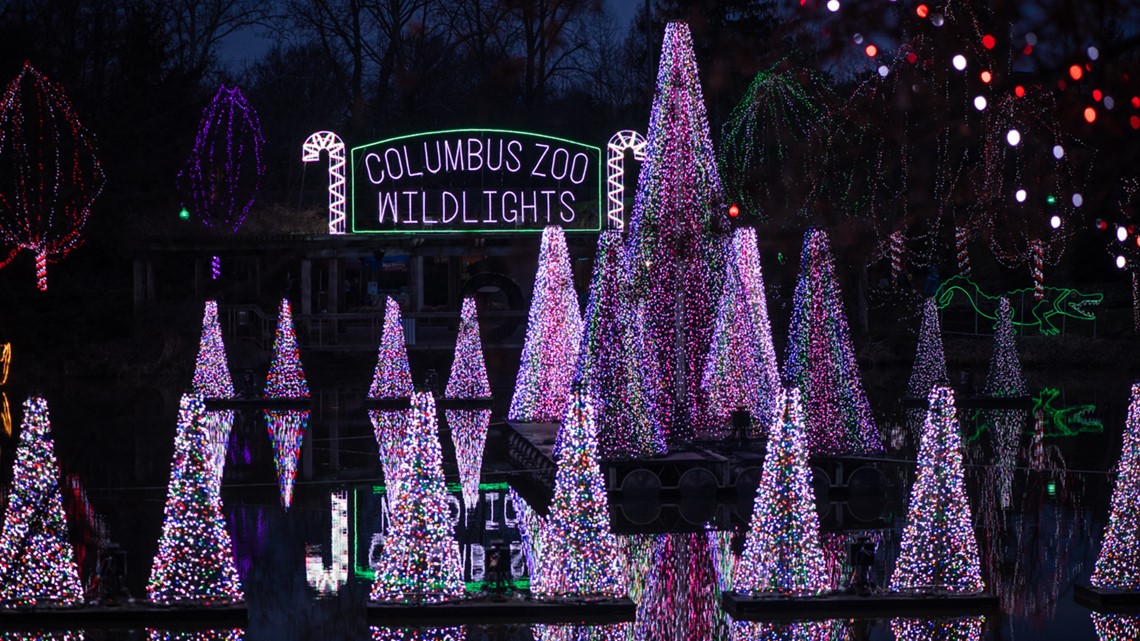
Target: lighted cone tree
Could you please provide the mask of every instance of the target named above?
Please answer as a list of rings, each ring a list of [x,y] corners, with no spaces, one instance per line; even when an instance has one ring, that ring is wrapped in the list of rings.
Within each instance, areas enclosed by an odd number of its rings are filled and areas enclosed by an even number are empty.
[[[726,269],[727,275],[718,306],[716,319],[703,377],[703,384],[718,431],[722,435],[729,428],[731,413],[739,408],[747,410],[757,424],[766,426],[779,407],[775,403],[780,382],[777,362],[768,315],[765,289],[754,228],[742,227],[734,231]]]
[[[383,328],[377,361],[368,394],[368,398],[396,399],[411,398],[413,387],[399,305],[393,298],[387,297]],[[377,443],[386,484],[393,478],[396,453],[391,446],[401,440],[410,415],[408,410],[368,410]]]
[[[105,177],[96,155],[94,138],[82,125],[61,86],[52,82],[26,62],[18,76],[9,84],[0,102],[0,246],[6,245],[17,248],[6,256],[0,254],[0,268],[11,260],[20,248],[34,253],[38,289],[47,290],[47,264],[61,259],[82,242],[81,235],[95,199],[103,188]]]
[[[799,391],[795,388],[775,394],[782,413],[773,420],[769,429],[761,480],[756,494],[750,528],[740,560],[737,564],[733,584],[736,591],[747,594],[764,593],[819,594],[831,588],[819,536],[819,525],[812,485]]]
[[[445,396],[450,399],[489,399],[491,394],[479,331],[476,306],[474,298],[465,298],[462,304],[459,331],[451,372],[445,391]],[[491,409],[445,409],[445,419],[450,427],[455,450],[464,503],[468,510],[474,508],[478,503],[480,474]]]
[[[59,483],[59,470],[54,450],[47,404],[42,397],[32,396],[24,404],[24,415],[0,538],[0,604],[10,606],[30,606],[40,604],[72,605],[81,602],[83,595],[74,553],[69,542]]]
[[[894,591],[932,591],[956,593],[975,593],[986,589],[981,576],[977,544],[965,488],[961,441],[953,391],[946,386],[935,386],[929,394],[929,408],[918,452],[918,468],[917,477],[911,490],[907,519],[900,547],[900,554],[890,581],[890,589]]]
[[[620,549],[616,538],[611,532],[607,495],[596,452],[596,416],[587,392],[580,386],[575,386],[561,428],[563,433],[558,458],[554,494],[549,513],[542,526],[542,553],[538,558],[539,568],[536,577],[532,577],[531,593],[541,598],[574,597],[621,597],[626,595]]]
[[[631,638],[632,623],[618,623],[605,625],[552,625],[538,624],[533,626],[532,631],[534,641],[626,641]]]
[[[1111,614],[1094,612],[1090,613],[1098,641],[1133,641],[1140,638],[1140,616],[1133,614]]]
[[[433,628],[393,628],[378,626],[370,626],[371,641],[464,641],[467,637],[465,627]]]
[[[464,589],[458,543],[455,538],[448,505],[437,426],[435,401],[429,392],[415,392],[411,398],[410,420],[400,444],[405,457],[398,467],[395,480],[385,480],[389,498],[390,522],[384,537],[384,553],[372,587],[371,598],[376,601],[438,601],[463,595]]]
[[[192,383],[192,391],[206,398],[230,399],[236,396],[229,367],[218,317],[217,301],[207,300],[205,304],[201,338]],[[234,420],[234,410],[215,410],[207,413],[209,432],[208,441],[210,465],[216,477],[216,481],[220,484],[231,430]]]
[[[237,232],[254,202],[265,171],[262,131],[257,114],[238,87],[226,88],[223,84],[203,112],[192,151],[177,178],[177,185],[184,207],[207,227],[218,231]],[[219,278],[219,258],[215,256],[212,263],[213,278]]]
[[[304,375],[289,301],[283,298],[279,306],[278,321],[274,345],[274,355],[268,374],[264,395],[269,398],[302,399],[311,395]],[[282,505],[288,509],[291,505],[298,458],[310,412],[309,410],[266,410],[265,415],[273,448]]]
[[[865,453],[882,451],[882,443],[861,381],[834,267],[827,232],[813,228],[806,233],[801,258],[800,271],[795,291],[787,357],[784,375],[790,386],[799,387],[802,395],[811,453]]]
[[[722,210],[724,201],[688,24],[675,22],[666,25],[641,171],[630,222],[625,268],[631,279],[631,307],[643,314],[645,357],[661,378],[649,399],[655,419],[661,422],[669,444],[686,442],[711,422],[701,380],[708,347],[712,335],[714,300],[722,285],[722,243],[714,228],[726,219]]]
[[[646,391],[655,379],[651,362],[646,362],[636,314],[629,307],[628,285],[622,270],[622,233],[616,230],[606,230],[600,235],[587,308],[584,334],[576,379],[586,385],[598,413],[598,451],[603,458],[617,455],[650,456],[666,453],[666,444],[660,424],[650,410]]]
[[[565,411],[582,336],[582,320],[574,287],[569,256],[563,231],[556,225],[544,229],[528,322],[527,332],[508,418],[513,421],[532,422],[558,422]]]
[[[914,399],[928,398],[930,390],[935,384],[947,384],[949,380],[944,352],[937,306],[933,298],[929,298],[924,301],[922,318],[914,363],[906,391],[907,396]],[[925,413],[922,409],[908,409],[907,419],[913,439],[917,442],[921,435],[921,427],[924,421]]]
[[[897,618],[891,620],[891,628],[895,636],[896,641],[978,641],[982,640],[982,634],[985,618],[980,616],[951,619],[903,619]]]
[[[994,329],[994,345],[984,394],[996,398],[1028,397],[1029,393],[1022,370],[1016,347],[1016,334],[1013,324],[1013,311],[1008,298],[1000,298]],[[1015,409],[996,409],[986,411],[986,417],[991,425],[998,464],[1000,497],[1002,507],[1008,507],[1011,499],[1012,479],[1020,437],[1028,416],[1028,411]]]
[[[151,601],[164,604],[199,603],[218,604],[243,600],[243,594],[233,557],[232,543],[222,512],[222,504],[218,487],[213,481],[207,453],[209,432],[202,396],[186,394],[181,398],[177,432],[162,533],[152,567],[147,592]]]
[[[837,641],[849,638],[844,622],[836,620],[827,621],[783,622],[766,622],[732,621],[732,641]]]
[[[637,609],[634,639],[672,640],[679,639],[730,639],[731,634],[725,613],[719,603],[713,555],[708,536],[703,532],[666,533],[657,537],[653,562]]]
[[[1131,395],[1125,427],[1121,454],[1117,468],[1118,472],[1111,498],[1108,524],[1090,582],[1096,587],[1123,590],[1140,590],[1140,503],[1137,498],[1140,487],[1140,383],[1134,383],[1131,389]]]

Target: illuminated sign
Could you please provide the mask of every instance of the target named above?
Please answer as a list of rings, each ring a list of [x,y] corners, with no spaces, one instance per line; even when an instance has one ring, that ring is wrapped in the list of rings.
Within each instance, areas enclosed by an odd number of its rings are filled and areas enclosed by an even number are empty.
[[[598,231],[601,227],[602,177],[601,148],[568,140],[526,132],[481,129],[432,132],[403,136],[351,149],[352,202],[351,209],[353,233],[498,232],[538,232],[550,225],[560,225],[567,231]]]

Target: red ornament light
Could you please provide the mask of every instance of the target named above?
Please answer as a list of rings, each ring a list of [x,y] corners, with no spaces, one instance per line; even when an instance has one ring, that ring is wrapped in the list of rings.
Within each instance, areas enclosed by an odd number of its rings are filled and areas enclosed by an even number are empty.
[[[873,57],[877,55],[878,51],[877,47],[873,44],[869,44],[865,49],[865,52],[868,57]]]
[[[1025,93],[1024,87],[1020,85],[1016,86],[1014,91],[1015,95],[1019,98],[1024,97]]]
[[[1140,108],[1140,96],[1135,96],[1131,99],[1131,103],[1134,108]]]
[[[1074,80],[1080,80],[1083,75],[1083,69],[1078,65],[1072,65],[1069,69],[1069,73],[1070,77]]]
[[[740,211],[738,205],[734,203],[734,204],[730,205],[729,210],[728,208],[728,213],[731,218],[735,218],[739,217]]]
[[[1086,107],[1084,111],[1084,116],[1085,120],[1089,123],[1093,123],[1096,119],[1097,115],[1095,109],[1092,107]]]
[[[926,4],[921,4],[916,7],[916,13],[918,17],[922,18],[926,18],[929,13],[929,9]]]
[[[913,52],[909,52],[906,57],[907,62],[914,65],[917,61],[917,55]]]
[[[1033,46],[1028,44],[1027,43],[1023,49],[1023,54],[1027,56],[1032,54],[1033,50]]]
[[[1140,116],[1132,115],[1130,118],[1130,124],[1133,129],[1140,129]]]
[[[1101,101],[1103,96],[1102,92],[1098,89],[1094,89],[1092,93],[1095,102],[1096,101]]]
[[[982,42],[983,46],[987,49],[993,49],[996,44],[996,40],[993,35],[989,34],[983,35]]]
[[[980,77],[983,83],[989,84],[992,80],[992,76],[991,72],[987,70],[983,70],[980,75]]]

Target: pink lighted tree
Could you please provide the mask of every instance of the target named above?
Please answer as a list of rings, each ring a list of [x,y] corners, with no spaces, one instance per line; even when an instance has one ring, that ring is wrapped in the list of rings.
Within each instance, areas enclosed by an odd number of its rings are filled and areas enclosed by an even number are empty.
[[[61,259],[82,242],[81,235],[95,200],[106,181],[96,154],[94,138],[82,125],[61,86],[52,82],[26,62],[18,76],[8,86],[0,102],[0,240],[17,249],[25,249],[34,253],[38,289],[47,290],[47,264]],[[0,255],[0,268],[14,257],[16,250],[6,256]]]
[[[393,298],[387,297],[383,329],[376,366],[368,394],[368,398],[395,399],[412,397],[413,388],[399,305]],[[391,445],[399,441],[410,416],[408,410],[373,409],[368,411],[379,450],[384,475],[387,483],[394,473],[394,455]]]
[[[450,376],[445,391],[446,397],[450,399],[490,399],[491,392],[481,345],[475,300],[471,298],[465,298],[462,303],[460,327]],[[455,448],[464,503],[469,510],[476,505],[479,497],[478,490],[483,454],[491,412],[489,408],[462,409],[445,409],[445,418],[450,427]]]
[[[274,356],[269,370],[265,394],[269,398],[303,399],[309,397],[309,390],[303,371],[289,301],[283,298],[279,307],[278,323],[274,346]],[[310,416],[310,410],[289,409],[285,410],[266,410],[265,415],[273,447],[282,504],[286,509],[291,506],[297,464],[306,426]]]
[[[230,399],[236,396],[229,368],[218,316],[218,306],[216,300],[205,301],[201,338],[192,383],[192,391],[206,398]],[[209,461],[217,482],[221,482],[228,443],[235,415],[233,410],[215,410],[207,413],[209,434],[207,440],[210,451]]]
[[[1100,550],[1090,582],[1096,587],[1135,591],[1140,589],[1140,503],[1137,498],[1140,487],[1140,382],[1131,387],[1131,397],[1124,432],[1122,450],[1118,465],[1118,472],[1111,498],[1109,518]]]

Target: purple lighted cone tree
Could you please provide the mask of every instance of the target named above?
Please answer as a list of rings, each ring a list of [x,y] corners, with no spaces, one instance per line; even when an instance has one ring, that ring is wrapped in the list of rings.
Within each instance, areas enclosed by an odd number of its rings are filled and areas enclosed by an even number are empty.
[[[666,533],[656,537],[653,561],[638,606],[633,639],[662,640],[731,639],[731,634],[724,612],[719,605],[713,555],[709,537],[704,532],[686,533]]]
[[[629,307],[628,283],[622,272],[622,236],[619,230],[606,230],[600,235],[588,302],[582,348],[576,378],[585,383],[599,415],[598,450],[603,457],[625,454],[636,456],[649,456],[666,453],[666,446],[661,427],[649,409],[646,390],[652,388],[653,374],[652,364],[643,358],[642,338],[636,316]]]
[[[1140,488],[1140,383],[1132,385],[1130,402],[1124,432],[1122,450],[1118,465],[1118,473],[1112,493],[1108,523],[1090,582],[1096,587],[1123,590],[1140,590],[1140,503],[1137,499]]]
[[[206,398],[230,399],[235,397],[235,391],[230,372],[218,317],[217,301],[207,300],[205,305],[201,338],[192,383],[192,391]],[[208,444],[210,451],[209,460],[217,481],[220,485],[228,443],[234,419],[234,410],[216,410],[207,413],[209,431]]]
[[[263,154],[264,141],[257,113],[247,101],[239,88],[228,89],[223,84],[203,112],[193,149],[176,181],[184,207],[211,229],[234,232],[239,229],[252,206],[260,187],[265,168]],[[219,263],[216,255],[213,262],[213,278],[219,278]]]
[[[543,232],[526,336],[514,392],[509,411],[509,420],[524,422],[557,422],[565,412],[582,334],[582,320],[574,288],[569,256],[563,231],[559,226],[549,226]]]
[[[463,595],[464,589],[458,544],[454,536],[447,499],[437,427],[435,401],[430,393],[413,393],[411,400],[410,420],[399,445],[406,455],[396,468],[396,479],[386,479],[391,514],[389,527],[384,538],[385,547],[370,597],[378,601],[438,601]]]
[[[25,63],[19,75],[8,86],[0,101],[0,242],[16,248],[7,256],[0,254],[0,268],[10,261],[19,249],[26,249],[34,253],[38,289],[47,290],[47,262],[61,259],[81,243],[81,235],[94,201],[106,181],[96,155],[94,138],[82,125],[62,88]]]
[[[766,295],[754,228],[742,227],[734,232],[726,271],[727,275],[718,306],[716,320],[702,381],[718,431],[722,436],[730,426],[730,413],[739,408],[747,410],[757,425],[766,426],[779,409],[775,401],[780,384],[778,367],[767,309]]]
[[[616,538],[611,531],[607,496],[596,454],[596,421],[592,404],[587,393],[579,386],[575,387],[562,424],[554,494],[549,513],[542,526],[542,552],[539,556],[537,577],[532,577],[531,593],[541,598],[562,597],[620,597],[626,595],[620,551]]]
[[[393,298],[387,297],[384,322],[378,357],[368,394],[368,398],[380,398],[391,399],[412,397],[413,387],[399,305]],[[377,443],[386,484],[393,477],[395,462],[392,457],[396,454],[389,445],[400,441],[410,416],[408,410],[368,410]]]
[[[930,390],[935,384],[947,384],[949,380],[943,347],[938,310],[932,297],[924,300],[923,313],[915,359],[906,392],[907,396],[914,399],[928,398]],[[907,419],[914,442],[918,442],[921,437],[921,430],[925,416],[925,411],[918,409],[908,409]]]
[[[643,314],[646,358],[661,378],[649,400],[655,417],[662,424],[670,445],[692,439],[710,420],[701,381],[713,324],[714,300],[722,285],[722,242],[714,231],[715,222],[725,216],[721,211],[724,200],[688,25],[674,22],[666,26],[642,167],[631,218],[625,268],[631,279],[631,308]]]
[[[961,439],[952,390],[944,386],[934,386],[929,395],[929,408],[918,453],[918,474],[911,491],[907,519],[900,547],[901,551],[890,581],[890,589],[894,591],[933,590],[955,593],[975,593],[986,589],[981,576],[977,544],[964,483],[964,472],[961,448]]]
[[[471,298],[465,298],[462,304],[460,325],[451,372],[445,391],[445,396],[450,399],[488,399],[491,394],[481,342],[475,300]],[[474,508],[479,498],[478,490],[482,460],[491,411],[487,409],[445,409],[445,418],[450,428],[455,449],[464,503],[468,510]]]
[[[768,433],[767,448],[744,550],[737,565],[733,584],[736,591],[746,594],[769,593],[812,594],[822,593],[831,587],[820,542],[818,517],[815,507],[804,425],[798,390],[794,388],[788,391],[779,390],[775,396],[782,412],[773,418]]]
[[[1028,387],[1025,382],[1016,346],[1016,333],[1012,323],[1013,312],[1009,300],[1003,297],[1000,301],[994,327],[994,345],[984,394],[992,398],[1029,397]],[[1011,409],[996,409],[986,411],[987,420],[992,426],[994,446],[997,456],[999,476],[998,480],[1002,507],[1008,507],[1011,499],[1012,479],[1020,437],[1024,429],[1028,414],[1027,410]]]
[[[834,267],[827,232],[813,228],[806,233],[801,259],[800,273],[795,291],[787,357],[784,375],[790,386],[799,387],[802,395],[811,453],[865,453],[882,451],[882,444],[861,381]]]
[[[152,568],[147,590],[150,600],[159,603],[222,603],[242,600],[243,595],[233,557],[232,543],[222,512],[222,504],[218,487],[213,481],[207,446],[209,431],[202,396],[183,395],[180,406],[177,432],[162,534]]]
[[[59,483],[59,472],[52,439],[47,403],[43,398],[34,395],[24,403],[24,415],[9,494],[0,533],[0,604],[20,606],[43,604],[72,605],[82,601],[83,595],[74,553],[69,542]]]
[[[274,355],[269,371],[264,395],[269,398],[301,399],[310,397],[309,389],[303,371],[289,301],[283,298],[279,307],[278,322],[274,346]],[[282,504],[286,509],[291,506],[298,457],[310,415],[310,410],[265,410],[265,416],[274,450],[274,455]]]

